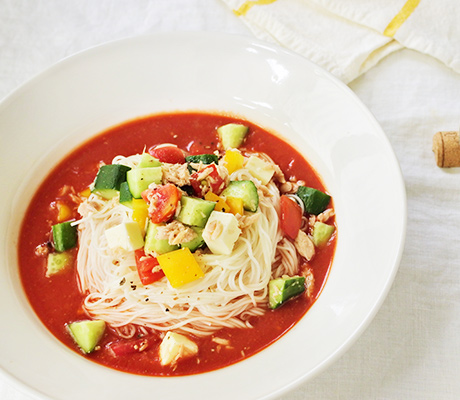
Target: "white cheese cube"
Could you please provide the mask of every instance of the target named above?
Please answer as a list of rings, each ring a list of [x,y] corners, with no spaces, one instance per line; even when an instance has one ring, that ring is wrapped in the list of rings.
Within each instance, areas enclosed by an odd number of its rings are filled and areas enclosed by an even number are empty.
[[[273,165],[255,156],[250,156],[246,163],[245,168],[248,169],[251,174],[256,178],[261,181],[262,184],[265,185],[269,182],[275,173],[275,169]]]
[[[140,248],[144,246],[144,241],[142,233],[140,227],[138,223],[133,221],[125,222],[110,228],[105,231],[105,235],[107,240],[108,246],[112,249],[121,248],[128,251],[133,251]]]
[[[202,234],[203,238],[211,252],[215,254],[228,255],[232,252],[234,245],[241,233],[241,231],[238,225],[238,221],[234,214],[217,211],[212,211],[204,229]]]
[[[175,364],[180,358],[186,358],[194,355],[198,353],[198,348],[197,344],[189,339],[185,336],[174,332],[168,331],[160,345],[159,350],[160,363],[163,365]]]

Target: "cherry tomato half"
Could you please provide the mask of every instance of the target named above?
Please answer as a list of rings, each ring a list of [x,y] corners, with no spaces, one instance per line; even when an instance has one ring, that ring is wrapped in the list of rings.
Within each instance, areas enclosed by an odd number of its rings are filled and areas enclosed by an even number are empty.
[[[169,163],[174,164],[181,164],[185,163],[185,158],[184,154],[181,149],[175,146],[171,145],[166,145],[168,146],[153,147],[148,150],[149,154],[156,158],[161,162]]]
[[[142,193],[142,197],[149,203],[149,217],[153,223],[157,223],[166,222],[172,218],[175,212],[182,195],[182,192],[174,185],[169,183],[165,185],[159,185],[153,188],[147,190]]]
[[[282,231],[291,239],[294,240],[297,236],[302,223],[302,212],[301,208],[297,203],[283,194],[280,198],[280,223]]]

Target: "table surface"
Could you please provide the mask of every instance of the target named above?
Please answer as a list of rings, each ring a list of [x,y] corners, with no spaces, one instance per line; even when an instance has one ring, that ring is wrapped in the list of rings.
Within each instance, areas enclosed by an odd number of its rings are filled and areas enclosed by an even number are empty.
[[[389,139],[400,163],[406,186],[408,201],[408,224],[406,244],[399,270],[389,295],[372,323],[347,353],[320,375],[283,396],[282,400],[315,399],[455,399],[460,398],[460,190],[460,168],[442,170],[436,166],[431,147],[433,135],[438,131],[460,129],[460,76],[429,56],[409,50],[403,50],[389,56],[368,72],[348,85],[376,117]],[[116,39],[157,32],[186,31],[210,31],[252,36],[248,28],[220,0],[139,0],[135,1],[89,0],[0,0],[0,98],[5,97],[23,83],[61,59],[84,49]],[[33,397],[0,376],[0,398],[7,400],[29,400]]]

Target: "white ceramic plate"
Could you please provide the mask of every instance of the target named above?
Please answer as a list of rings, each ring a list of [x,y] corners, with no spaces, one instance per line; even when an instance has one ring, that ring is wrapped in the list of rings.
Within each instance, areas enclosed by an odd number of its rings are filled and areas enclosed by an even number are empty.
[[[384,300],[396,273],[404,242],[406,215],[405,190],[397,161],[386,137],[373,117],[349,89],[326,72],[306,60],[283,49],[251,39],[217,34],[178,34],[140,37],[116,42],[89,50],[63,61],[23,86],[0,104],[0,158],[2,194],[0,198],[0,313],[2,320],[0,347],[0,363],[2,372],[34,395],[59,399],[121,399],[151,396],[161,399],[262,399],[274,398],[317,374],[346,351],[367,326]],[[176,110],[229,111],[282,134],[300,149],[322,176],[335,201],[338,229],[338,243],[332,270],[322,294],[307,315],[285,336],[262,352],[240,363],[211,373],[177,378],[142,377],[119,372],[95,364],[74,353],[59,342],[43,327],[29,306],[19,281],[16,251],[18,229],[22,215],[34,190],[53,165],[80,142],[106,128],[132,118],[158,112]]]

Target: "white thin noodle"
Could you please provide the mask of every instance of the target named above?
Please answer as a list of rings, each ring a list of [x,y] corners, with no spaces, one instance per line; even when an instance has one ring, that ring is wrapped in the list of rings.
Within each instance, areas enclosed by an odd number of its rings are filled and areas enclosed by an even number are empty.
[[[77,263],[77,270],[81,292],[87,294],[84,303],[85,310],[92,317],[104,320],[125,337],[133,336],[136,332],[132,325],[160,331],[175,330],[204,336],[224,327],[250,327],[248,317],[263,314],[266,309],[269,279],[286,274],[293,275],[297,269],[297,254],[291,242],[284,240],[278,226],[279,191],[273,182],[264,187],[245,170],[241,169],[230,175],[232,180],[252,179],[258,188],[259,198],[258,220],[245,229],[235,244],[232,254],[228,256],[216,255],[204,252],[196,257],[205,274],[203,278],[174,290],[166,278],[145,286],[140,283],[133,253],[120,250],[115,253],[108,248],[104,233],[106,229],[131,219],[132,210],[118,203],[118,198],[107,201],[93,195],[78,208],[83,218],[79,221],[79,240],[80,246]],[[138,158],[116,157],[118,163],[133,166],[137,164]]]

